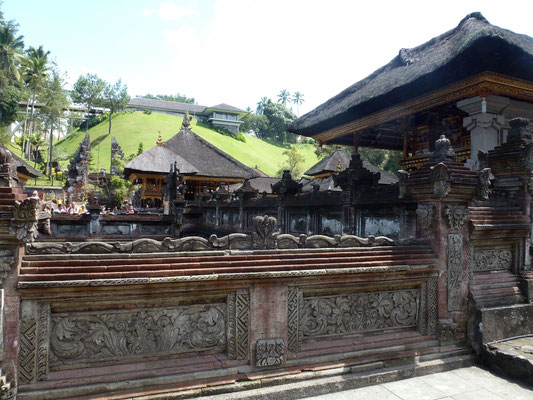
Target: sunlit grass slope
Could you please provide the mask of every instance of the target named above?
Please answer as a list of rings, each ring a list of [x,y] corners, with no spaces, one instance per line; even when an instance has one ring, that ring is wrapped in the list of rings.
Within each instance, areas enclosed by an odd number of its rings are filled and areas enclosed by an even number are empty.
[[[97,171],[103,168],[109,172],[111,148],[111,137],[114,136],[117,140],[126,156],[137,152],[139,143],[143,143],[144,151],[156,145],[156,140],[160,131],[163,141],[167,140],[178,132],[182,123],[182,118],[170,115],[157,113],[146,114],[142,112],[129,112],[116,115],[112,120],[112,133],[108,136],[108,122],[105,121],[89,129],[91,140],[91,169]],[[246,135],[246,143],[234,139],[228,136],[223,135],[200,124],[193,120],[191,129],[204,139],[246,165],[250,167],[256,167],[273,177],[287,158],[283,154],[287,147]],[[57,143],[56,146],[60,147],[72,158],[85,134],[84,128]],[[309,144],[298,144],[297,148],[305,158],[305,171],[319,160],[314,153],[314,146]],[[65,165],[69,161],[63,161]]]

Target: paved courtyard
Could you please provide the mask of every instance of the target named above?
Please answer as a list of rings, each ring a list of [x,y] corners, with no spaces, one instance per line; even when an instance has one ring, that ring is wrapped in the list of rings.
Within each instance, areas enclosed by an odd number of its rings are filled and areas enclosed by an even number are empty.
[[[308,397],[304,400],[503,400],[533,400],[533,388],[521,382],[503,378],[476,366],[418,377],[351,390],[313,397]]]

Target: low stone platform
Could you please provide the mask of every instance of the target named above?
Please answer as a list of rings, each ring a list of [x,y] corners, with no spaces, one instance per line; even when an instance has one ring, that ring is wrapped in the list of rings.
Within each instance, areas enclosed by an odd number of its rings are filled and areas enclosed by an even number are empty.
[[[522,337],[497,342],[486,345],[484,355],[489,366],[494,369],[505,373],[512,377],[521,379],[533,386],[533,335],[530,336]]]

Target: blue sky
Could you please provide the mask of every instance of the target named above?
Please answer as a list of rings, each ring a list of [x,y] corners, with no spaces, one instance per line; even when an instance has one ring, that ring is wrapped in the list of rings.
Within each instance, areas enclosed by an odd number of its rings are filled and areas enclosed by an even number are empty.
[[[27,46],[45,46],[72,84],[80,74],[93,73],[112,83],[120,78],[128,85],[130,96],[148,93],[172,94],[179,92],[195,98],[201,105],[213,105],[223,102],[242,108],[253,107],[263,95],[275,99],[281,89],[303,92],[305,101],[299,113],[307,112],[388,62],[403,48],[416,46],[456,26],[466,14],[479,10],[492,24],[533,36],[533,1],[451,0],[444,2],[421,1],[291,0],[94,0],[4,0],[1,7],[6,19],[16,19]]]

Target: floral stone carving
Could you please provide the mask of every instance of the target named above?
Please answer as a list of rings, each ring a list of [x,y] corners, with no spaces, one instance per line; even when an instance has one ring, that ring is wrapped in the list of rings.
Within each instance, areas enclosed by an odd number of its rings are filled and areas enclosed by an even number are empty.
[[[226,325],[225,320],[226,304],[209,304],[188,306],[175,309],[150,309],[131,311],[62,313],[52,314],[50,341],[51,348],[50,359],[50,366],[103,361],[114,359],[134,358],[158,355],[176,354],[194,351],[211,350],[224,351],[226,344]]]
[[[283,339],[268,339],[266,340],[258,340],[256,344],[256,366],[261,367],[271,366],[275,366],[283,364],[285,359],[285,345]]]
[[[445,206],[444,213],[447,217],[450,229],[461,229],[465,223],[468,214],[468,210],[463,206],[453,205]]]
[[[31,197],[26,199],[22,202],[16,201],[14,207],[12,221],[11,219],[10,233],[20,240],[26,243],[34,240],[38,233],[39,207],[39,199]]]
[[[513,265],[513,251],[509,248],[502,248],[498,249],[475,250],[471,261],[472,272],[496,270],[510,270]]]
[[[447,196],[451,190],[450,175],[448,168],[444,163],[441,162],[430,168],[430,178],[433,183],[433,191],[434,195],[440,198]]]
[[[447,273],[448,277],[447,284],[448,282],[448,304],[449,310],[460,310],[461,306],[461,293],[460,295],[462,281],[463,261],[463,235],[459,234],[448,234],[448,269]]]
[[[345,295],[304,298],[302,310],[302,328],[304,337],[316,337],[345,334],[350,334],[384,329],[413,327],[417,325],[419,294],[418,289],[407,289],[387,292],[375,292]]]

